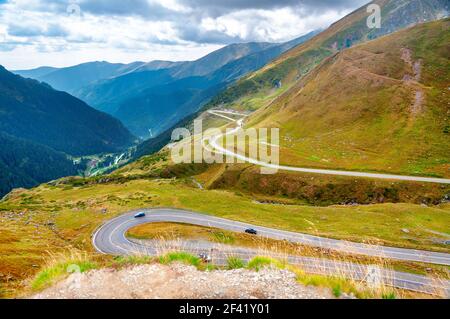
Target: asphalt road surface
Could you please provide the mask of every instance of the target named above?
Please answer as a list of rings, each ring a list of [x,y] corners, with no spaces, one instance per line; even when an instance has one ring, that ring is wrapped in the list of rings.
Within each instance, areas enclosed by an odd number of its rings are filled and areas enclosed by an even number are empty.
[[[230,231],[242,232],[249,228],[257,229],[258,236],[281,240],[286,240],[294,243],[334,250],[339,252],[408,261],[423,262],[450,266],[450,254],[398,248],[375,246],[325,238],[309,235],[267,228],[182,210],[170,209],[144,209],[126,213],[102,225],[93,236],[93,245],[101,253],[113,255],[127,255],[142,254],[156,256],[161,253],[161,246],[154,241],[132,241],[125,236],[127,230],[138,225],[155,222],[170,222],[183,223],[217,228]],[[374,283],[381,282],[387,285],[419,292],[431,293],[431,294],[444,291],[449,297],[450,293],[450,281],[440,281],[422,276],[382,269],[376,267],[316,258],[281,255],[265,252],[264,256],[286,259],[289,263],[300,266],[307,272],[328,275],[339,275],[358,280],[362,280]],[[247,261],[262,253],[254,249],[203,243],[194,245],[182,244],[178,247],[170,247],[176,250],[181,250],[196,254],[201,253],[207,253],[211,255],[215,264],[225,265],[228,257],[235,256]],[[146,216],[142,218],[133,218],[137,212],[145,212]]]
[[[371,173],[339,170],[317,169],[280,165],[273,163],[268,163],[254,159],[225,148],[217,142],[225,136],[236,134],[241,128],[243,122],[240,120],[237,127],[227,133],[214,136],[203,140],[203,146],[208,149],[209,149],[205,142],[209,139],[210,150],[242,161],[273,170],[289,171],[313,174],[356,177],[365,178],[395,180],[419,182],[443,184],[450,184],[450,179],[414,176],[398,175],[389,174]]]

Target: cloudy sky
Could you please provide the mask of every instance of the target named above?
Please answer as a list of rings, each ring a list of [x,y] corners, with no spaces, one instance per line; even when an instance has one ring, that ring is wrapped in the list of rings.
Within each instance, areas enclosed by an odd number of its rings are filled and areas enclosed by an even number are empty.
[[[256,41],[280,42],[289,40],[319,28],[324,28],[355,9],[368,2],[368,0],[0,0],[0,64],[10,69],[25,69],[45,65],[62,67],[90,61],[130,62],[135,61],[148,61],[157,59],[170,60],[194,60],[229,43]]]

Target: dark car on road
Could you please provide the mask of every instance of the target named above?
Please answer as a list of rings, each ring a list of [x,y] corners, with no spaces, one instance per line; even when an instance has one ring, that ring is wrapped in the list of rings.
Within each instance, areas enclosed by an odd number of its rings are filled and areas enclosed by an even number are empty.
[[[143,212],[139,212],[141,213],[138,213],[133,217],[137,218],[141,218],[146,216],[147,215]]]
[[[246,228],[245,233],[253,235],[257,235],[259,233],[254,229],[247,229]]]

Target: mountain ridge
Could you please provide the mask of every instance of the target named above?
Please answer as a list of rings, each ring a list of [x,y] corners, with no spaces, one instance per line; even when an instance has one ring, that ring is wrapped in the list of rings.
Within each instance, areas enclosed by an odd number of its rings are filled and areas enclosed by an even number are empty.
[[[77,168],[65,153],[55,151],[47,146],[23,139],[14,137],[0,131],[0,166],[0,198],[13,189],[19,187],[24,188],[33,187],[45,182],[63,177],[77,174]]]
[[[238,78],[262,66],[283,52],[309,39],[318,32],[314,31],[286,43],[277,44],[267,43],[254,43],[236,44],[225,47],[193,62],[184,62],[167,69],[129,73],[112,79],[96,83],[79,91],[76,95],[95,107],[119,118],[135,134],[144,138],[149,137],[149,129],[156,135],[160,133],[183,118],[200,109],[209,99]],[[169,117],[162,116],[163,114],[170,115]],[[199,82],[203,83],[199,89]],[[178,99],[171,99],[172,95]],[[139,113],[136,108],[140,109]]]
[[[276,99],[250,116],[246,125],[250,127],[278,127],[282,136],[280,158],[283,165],[318,168],[341,169],[444,177],[448,177],[449,161],[448,118],[444,115],[449,113],[447,84],[450,76],[445,66],[448,62],[450,49],[450,18],[414,26],[338,52],[327,58],[307,75]]]
[[[86,104],[65,92],[55,90],[47,84],[31,79],[25,79],[8,71],[0,65],[0,143],[2,147],[0,151],[0,195],[4,195],[12,189],[19,187],[32,187],[44,182],[66,176],[78,174],[78,169],[83,169],[75,164],[69,156],[78,156],[117,152],[131,146],[135,139],[127,129],[117,120],[90,107]]]
[[[194,61],[184,61],[176,62],[155,60],[147,63],[143,62],[136,62],[129,64],[113,64],[102,61],[86,63],[70,67],[53,70],[45,68],[16,72],[49,84],[56,89],[66,91],[74,95],[100,111],[105,112],[118,118],[136,135],[146,138],[160,133],[184,117],[201,108],[209,99],[238,78],[259,68],[283,52],[310,38],[318,32],[314,31],[284,43],[254,42],[232,44],[224,47]],[[138,103],[138,107],[142,110],[143,116],[139,115],[133,103]],[[167,122],[160,114],[169,114]],[[173,90],[165,95],[160,92],[167,92],[169,87]],[[152,104],[152,96],[156,96],[155,105]],[[203,81],[205,85],[198,87],[199,81]],[[170,96],[179,97],[171,100]],[[182,104],[178,105],[180,97]]]
[[[435,20],[448,16],[448,2],[444,0],[376,0],[371,2],[380,5],[382,12],[382,27],[378,29],[371,29],[367,27],[366,21],[370,14],[366,12],[367,5],[363,6],[333,24],[327,29],[306,42],[281,55],[262,68],[246,76],[217,96],[213,98],[208,107],[214,107],[225,103],[229,107],[239,107],[244,104],[254,96],[260,94],[266,94],[273,89],[275,83],[282,82],[284,87],[288,87],[300,79],[327,57],[338,51],[401,29],[424,21]],[[417,10],[420,6],[424,10]],[[397,9],[401,6],[402,10]]]
[[[41,144],[47,145],[53,149],[73,155],[85,155],[106,152],[113,152],[125,148],[133,142],[134,138],[119,121],[104,113],[95,110],[83,102],[65,92],[55,90],[44,83],[29,79],[25,79],[8,71],[0,65],[0,131]]]

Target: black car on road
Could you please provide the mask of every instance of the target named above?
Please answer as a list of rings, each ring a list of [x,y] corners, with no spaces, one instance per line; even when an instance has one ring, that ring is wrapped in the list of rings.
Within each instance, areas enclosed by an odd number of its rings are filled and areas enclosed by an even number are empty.
[[[259,233],[254,229],[247,229],[246,228],[245,233],[253,235],[257,235]]]

